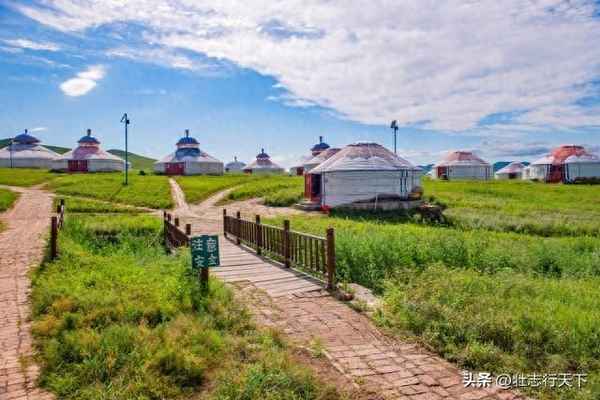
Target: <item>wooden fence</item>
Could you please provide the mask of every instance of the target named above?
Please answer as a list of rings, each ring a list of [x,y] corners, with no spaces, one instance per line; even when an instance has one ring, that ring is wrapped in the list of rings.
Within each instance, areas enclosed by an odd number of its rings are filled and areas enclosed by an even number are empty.
[[[239,211],[235,217],[227,215],[227,210],[223,209],[223,216],[224,236],[230,235],[234,236],[237,244],[244,244],[254,249],[258,255],[266,255],[284,263],[285,267],[294,267],[309,273],[314,274],[327,281],[328,289],[335,289],[335,237],[333,228],[327,229],[325,238],[291,230],[289,221],[285,220],[282,228],[261,224],[260,216],[256,215],[255,222],[241,219]]]
[[[64,224],[65,202],[62,198],[57,206],[56,215],[51,217],[50,245],[50,260],[55,260],[58,255],[58,233]]]
[[[165,211],[163,212],[164,230],[164,238],[165,246],[170,250],[176,248],[185,246],[189,246],[190,239],[191,233],[191,224],[185,224],[185,231],[180,230],[180,221],[178,217],[173,218],[172,215]]]

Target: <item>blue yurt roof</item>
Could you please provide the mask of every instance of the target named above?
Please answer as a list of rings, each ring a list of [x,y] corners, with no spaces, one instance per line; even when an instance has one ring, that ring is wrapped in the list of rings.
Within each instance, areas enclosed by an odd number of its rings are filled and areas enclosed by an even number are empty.
[[[85,143],[100,144],[100,143],[97,139],[92,136],[91,135],[91,129],[87,129],[87,134],[79,139],[78,143]]]
[[[256,158],[259,159],[271,158],[270,157],[267,153],[266,154],[264,148],[262,148],[260,153],[258,154]]]
[[[200,143],[194,138],[189,136],[189,131],[187,128],[185,131],[185,136],[181,138],[180,139],[177,143],[177,145],[184,145],[191,144],[196,145]]]
[[[319,139],[319,143],[314,145],[311,149],[311,151],[322,151],[327,149],[331,147],[327,144],[328,143],[323,142],[323,136],[320,136]]]
[[[41,142],[38,139],[31,135],[29,135],[27,130],[25,130],[25,132],[16,136],[13,141],[19,144],[33,144]]]

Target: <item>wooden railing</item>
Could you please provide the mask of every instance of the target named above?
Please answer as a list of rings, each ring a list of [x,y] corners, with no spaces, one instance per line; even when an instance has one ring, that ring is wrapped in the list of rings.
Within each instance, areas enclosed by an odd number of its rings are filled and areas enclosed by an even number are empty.
[[[255,222],[241,219],[240,212],[237,212],[235,217],[227,215],[227,210],[223,209],[224,236],[233,235],[237,244],[243,244],[255,250],[259,256],[263,254],[283,263],[287,267],[294,267],[326,280],[328,289],[335,289],[335,237],[333,228],[327,229],[325,238],[291,230],[289,221],[285,220],[282,228],[261,224],[260,216],[256,215]]]
[[[164,230],[164,238],[165,246],[170,250],[176,248],[185,246],[189,246],[190,239],[191,233],[191,224],[185,224],[185,231],[180,230],[180,221],[178,217],[173,218],[172,215],[165,211],[163,212]]]
[[[65,202],[62,198],[57,206],[56,215],[51,217],[50,245],[50,260],[55,260],[58,256],[58,233],[64,224]]]

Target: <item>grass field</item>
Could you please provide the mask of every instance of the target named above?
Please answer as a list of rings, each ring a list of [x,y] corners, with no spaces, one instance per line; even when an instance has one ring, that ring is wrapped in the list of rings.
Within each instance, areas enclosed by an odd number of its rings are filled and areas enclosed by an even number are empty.
[[[48,181],[56,177],[56,174],[51,173],[46,170],[35,169],[9,168],[0,168],[0,185],[4,185],[26,187],[37,185]]]
[[[128,214],[136,214],[141,213],[139,209],[132,206],[128,206],[112,203],[107,201],[85,198],[66,196],[55,196],[53,208],[56,208],[61,199],[65,200],[65,204],[66,212],[70,214],[75,213],[89,213],[108,214],[112,213],[119,214],[123,213]]]
[[[379,317],[380,322],[401,336],[413,335],[448,358],[470,369],[507,373],[540,373],[573,372],[588,373],[590,382],[583,391],[550,391],[537,393],[541,399],[598,399],[600,395],[600,298],[597,289],[600,283],[600,187],[535,184],[527,182],[437,182],[426,180],[424,184],[425,194],[448,207],[445,213],[451,219],[447,225],[429,225],[409,216],[382,214],[337,212],[328,217],[295,216],[290,218],[292,229],[322,235],[329,226],[336,228],[336,252],[339,275],[342,280],[357,282],[373,289],[384,296],[385,306]],[[280,225],[282,219],[272,219],[264,222]]]
[[[256,178],[250,175],[234,174],[229,175],[217,176],[181,176],[175,178],[185,194],[186,200],[189,203],[197,203],[202,201],[214,194],[220,191],[248,182],[254,181]]]
[[[14,203],[18,197],[17,193],[15,193],[9,190],[0,188],[0,212],[3,212],[9,209]]]
[[[146,399],[185,398],[301,400],[334,400],[340,397],[335,390],[319,381],[311,373],[294,362],[286,345],[276,333],[257,329],[250,320],[248,311],[236,301],[229,290],[216,281],[212,281],[208,292],[202,291],[195,276],[189,272],[190,259],[187,251],[168,257],[162,248],[160,219],[143,216],[96,216],[69,215],[60,236],[61,257],[57,261],[43,265],[34,273],[32,298],[33,330],[40,352],[42,385],[63,399]]]
[[[170,188],[167,177],[163,176],[150,175],[142,176],[134,174],[129,175],[129,186],[123,186],[123,173],[98,173],[96,174],[58,174],[49,184],[50,188],[59,194],[92,198],[130,205],[148,207],[158,209],[172,207],[172,202]]]
[[[254,198],[263,198],[266,205],[278,207],[283,206],[288,206],[298,202],[302,198],[303,192],[303,177],[274,176],[268,177],[261,177],[238,187],[229,193],[223,200],[223,205],[228,202],[244,200]]]

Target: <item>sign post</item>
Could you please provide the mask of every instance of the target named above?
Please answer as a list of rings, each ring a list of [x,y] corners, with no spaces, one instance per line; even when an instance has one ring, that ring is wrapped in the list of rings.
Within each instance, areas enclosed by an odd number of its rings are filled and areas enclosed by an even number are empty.
[[[219,246],[218,235],[203,235],[192,237],[190,241],[190,245],[192,260],[192,270],[195,272],[200,272],[200,280],[202,287],[206,289],[208,287],[209,267],[217,267],[220,265]]]

